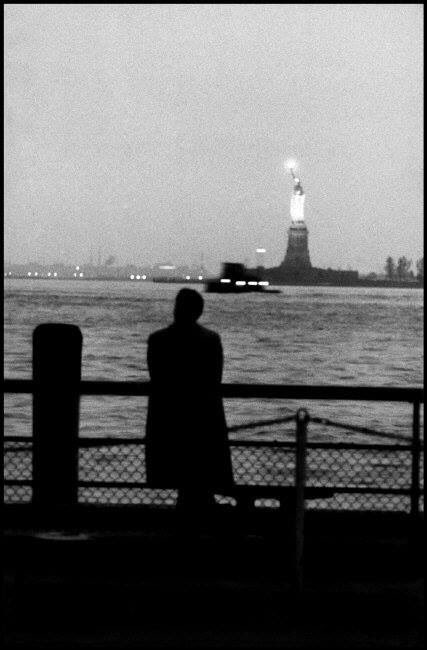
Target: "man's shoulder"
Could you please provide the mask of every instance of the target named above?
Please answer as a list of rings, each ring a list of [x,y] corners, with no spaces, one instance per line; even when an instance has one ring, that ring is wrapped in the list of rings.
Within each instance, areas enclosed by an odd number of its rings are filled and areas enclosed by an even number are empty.
[[[177,335],[177,331],[173,324],[169,326],[155,331],[150,334],[148,338],[148,344],[154,344],[164,342],[168,339],[175,340]],[[192,330],[195,335],[204,340],[214,342],[221,341],[220,335],[215,331],[201,325],[197,324],[195,330]]]
[[[158,341],[160,341],[170,336],[170,327],[166,327],[161,329],[160,329],[153,332],[149,335],[148,340],[149,343],[154,343]]]
[[[198,324],[200,335],[207,339],[220,341],[220,336],[217,332],[206,327]]]

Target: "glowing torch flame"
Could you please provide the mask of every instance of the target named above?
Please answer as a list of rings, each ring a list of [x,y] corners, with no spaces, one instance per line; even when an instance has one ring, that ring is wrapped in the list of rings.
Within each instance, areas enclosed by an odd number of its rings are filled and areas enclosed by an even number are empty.
[[[293,171],[297,166],[297,162],[293,159],[289,159],[285,161],[285,166],[288,171]]]

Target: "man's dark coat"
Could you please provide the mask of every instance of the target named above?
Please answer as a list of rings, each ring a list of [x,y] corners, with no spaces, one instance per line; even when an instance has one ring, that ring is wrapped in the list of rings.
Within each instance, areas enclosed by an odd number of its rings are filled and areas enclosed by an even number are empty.
[[[223,353],[220,337],[217,333],[195,323],[184,325],[174,324],[149,336],[147,355],[152,391],[149,398],[146,431],[146,454],[147,482],[153,487],[166,487],[201,486],[220,489],[232,485],[232,468],[228,443],[226,422],[220,390],[223,362]]]

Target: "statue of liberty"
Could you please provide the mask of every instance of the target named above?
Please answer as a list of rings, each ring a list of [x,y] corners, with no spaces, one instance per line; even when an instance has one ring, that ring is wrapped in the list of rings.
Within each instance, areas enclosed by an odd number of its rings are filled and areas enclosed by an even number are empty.
[[[305,194],[299,178],[295,175],[294,168],[296,163],[290,160],[287,166],[292,176],[294,184],[290,205],[291,224],[288,233],[288,244],[285,257],[281,265],[282,268],[291,273],[303,273],[311,269],[311,265],[308,248],[308,231],[304,219],[304,210]]]

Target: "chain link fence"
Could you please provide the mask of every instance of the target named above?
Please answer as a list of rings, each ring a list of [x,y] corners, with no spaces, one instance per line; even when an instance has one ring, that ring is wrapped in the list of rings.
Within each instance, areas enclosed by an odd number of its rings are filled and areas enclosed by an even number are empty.
[[[332,488],[336,490],[332,497],[309,500],[306,507],[318,509],[379,510],[409,511],[412,462],[411,448],[406,444],[381,445],[337,444],[308,443],[307,452],[307,469],[306,486],[310,488]],[[84,438],[80,440],[79,459],[79,503],[174,505],[177,491],[146,488],[145,451],[143,441],[108,440]],[[292,442],[280,443],[268,442],[230,441],[234,477],[236,485],[267,486],[294,486],[295,446]],[[32,441],[30,437],[25,439],[5,439],[5,481],[4,500],[9,503],[30,502],[32,494]],[[269,507],[279,507],[279,502],[274,499],[259,499],[254,505]],[[218,502],[235,504],[232,497],[217,495]],[[422,454],[420,460],[420,476],[423,477]],[[408,494],[395,494],[399,490],[407,490]]]

